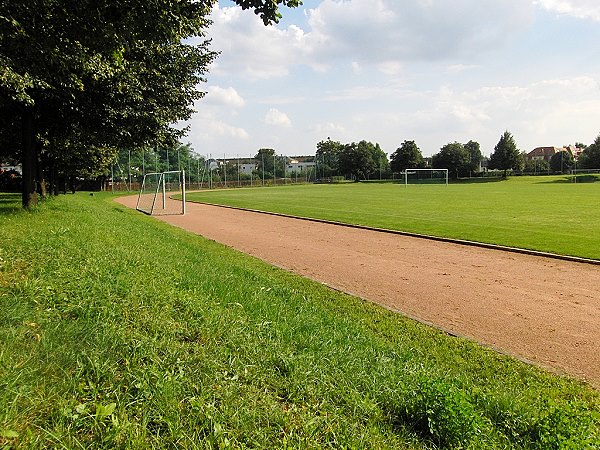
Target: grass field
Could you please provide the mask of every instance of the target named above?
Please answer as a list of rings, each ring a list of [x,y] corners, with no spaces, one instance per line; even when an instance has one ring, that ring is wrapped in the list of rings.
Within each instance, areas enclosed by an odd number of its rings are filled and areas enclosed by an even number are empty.
[[[0,448],[341,448],[597,448],[600,443],[600,394],[585,385],[538,369],[327,288],[115,204],[109,195],[80,194],[57,197],[29,213],[18,210],[19,196],[0,194]]]
[[[447,187],[439,185],[419,185],[406,187],[396,184],[380,184],[360,183],[333,185],[313,185],[207,191],[188,194],[187,199],[329,220],[495,244],[595,259],[600,259],[600,234],[597,227],[600,222],[600,182],[570,184],[564,177],[515,177],[504,181],[451,184]]]

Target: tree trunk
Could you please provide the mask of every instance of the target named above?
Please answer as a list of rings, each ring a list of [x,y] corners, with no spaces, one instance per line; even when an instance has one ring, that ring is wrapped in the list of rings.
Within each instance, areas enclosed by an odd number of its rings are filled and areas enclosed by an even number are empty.
[[[58,196],[58,173],[56,161],[52,158],[49,163],[49,189],[50,195],[54,196]]]
[[[27,208],[34,207],[38,202],[38,197],[36,189],[36,184],[37,160],[36,149],[34,139],[34,111],[32,107],[27,107],[23,109],[22,118],[22,207]]]
[[[42,200],[46,198],[47,190],[46,181],[44,177],[44,166],[42,162],[41,151],[41,145],[38,143],[35,144],[36,152],[36,189],[39,196]]]

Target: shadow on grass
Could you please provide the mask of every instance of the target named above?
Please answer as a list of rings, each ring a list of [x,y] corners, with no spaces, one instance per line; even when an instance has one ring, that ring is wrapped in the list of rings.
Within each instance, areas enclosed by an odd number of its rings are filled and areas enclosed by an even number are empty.
[[[596,175],[578,175],[575,182],[574,176],[567,176],[560,178],[549,180],[536,182],[535,184],[563,184],[586,183],[591,183],[600,182],[600,176]]]
[[[500,177],[477,177],[473,178],[461,178],[453,180],[449,180],[451,184],[479,184],[496,183],[506,181],[506,178]]]
[[[21,194],[17,193],[0,193],[0,215],[8,215],[13,214],[17,212],[22,211],[21,202]]]

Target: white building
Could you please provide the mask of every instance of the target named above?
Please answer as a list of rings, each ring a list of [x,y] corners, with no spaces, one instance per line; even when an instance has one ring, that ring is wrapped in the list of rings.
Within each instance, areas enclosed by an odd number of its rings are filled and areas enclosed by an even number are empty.
[[[307,171],[314,170],[315,166],[314,157],[312,156],[298,156],[294,157],[290,157],[287,161],[286,171],[291,172],[303,173]]]

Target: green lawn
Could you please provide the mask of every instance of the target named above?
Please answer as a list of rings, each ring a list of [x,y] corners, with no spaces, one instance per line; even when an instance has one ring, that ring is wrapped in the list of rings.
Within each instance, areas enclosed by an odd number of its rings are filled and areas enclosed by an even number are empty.
[[[188,199],[336,221],[516,247],[596,259],[600,259],[600,234],[597,227],[600,222],[600,182],[570,183],[563,177],[515,177],[504,181],[450,184],[449,186],[431,185],[404,186],[396,184],[357,183],[334,185],[310,185],[244,189],[218,190],[188,194]]]
[[[0,194],[0,447],[5,448],[449,448],[597,448],[600,443],[600,394],[587,386],[505,357],[465,340],[452,337],[368,303],[282,271],[250,257],[115,204],[110,195],[78,194],[55,198],[31,212],[18,211],[19,196]]]

